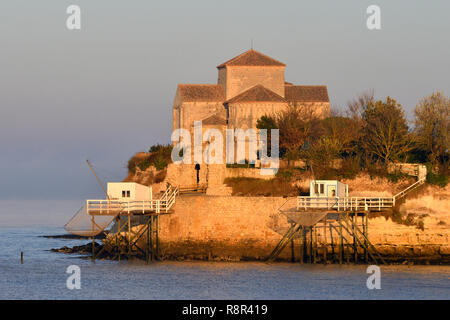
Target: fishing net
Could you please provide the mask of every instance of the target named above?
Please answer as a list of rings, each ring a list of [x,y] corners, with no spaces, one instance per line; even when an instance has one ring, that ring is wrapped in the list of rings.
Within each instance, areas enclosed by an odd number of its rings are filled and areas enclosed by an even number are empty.
[[[110,225],[113,220],[115,219],[116,215],[90,215],[87,213],[86,206],[84,206],[77,211],[77,212],[71,219],[64,227],[66,231],[72,234],[89,237],[97,235]]]

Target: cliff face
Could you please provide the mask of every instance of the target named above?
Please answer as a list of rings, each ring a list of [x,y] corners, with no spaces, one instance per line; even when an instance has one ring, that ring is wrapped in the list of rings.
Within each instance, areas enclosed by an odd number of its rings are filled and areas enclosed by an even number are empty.
[[[161,252],[164,257],[171,259],[180,259],[251,260],[264,259],[269,255],[289,227],[289,221],[277,211],[287,199],[280,197],[237,197],[231,196],[197,195],[197,196],[177,196],[174,212],[160,217],[160,230]],[[424,259],[447,263],[450,259],[450,186],[443,188],[425,186],[409,197],[396,210],[397,217],[392,213],[383,215],[371,214],[368,229],[369,239],[380,253],[394,261],[398,259]],[[391,196],[414,182],[414,178],[394,183],[384,179],[372,179],[363,175],[351,180],[343,181],[349,184],[350,195],[367,196]],[[299,239],[295,239],[293,249],[289,246],[281,253],[280,258],[287,260],[298,259]],[[320,248],[330,253],[332,249],[330,239],[323,236],[319,230],[318,238]],[[176,179],[179,168],[169,168],[166,179],[161,187],[169,180]]]

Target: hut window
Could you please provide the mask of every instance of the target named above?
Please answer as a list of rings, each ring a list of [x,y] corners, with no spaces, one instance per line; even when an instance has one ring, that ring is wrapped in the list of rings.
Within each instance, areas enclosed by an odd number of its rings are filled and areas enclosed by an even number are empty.
[[[127,191],[123,190],[122,192],[122,196],[123,198],[128,197],[129,199],[130,195],[130,191],[129,190]]]
[[[127,191],[127,196],[129,199],[130,195],[130,191]]]
[[[123,190],[122,192],[122,196],[123,198],[126,197],[126,191]]]
[[[324,194],[324,184],[320,184],[316,183],[314,186],[314,193],[317,194]]]

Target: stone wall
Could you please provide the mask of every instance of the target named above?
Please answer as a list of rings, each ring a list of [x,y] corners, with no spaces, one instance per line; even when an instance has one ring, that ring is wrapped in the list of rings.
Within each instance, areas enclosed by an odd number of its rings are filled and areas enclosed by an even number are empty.
[[[174,209],[174,213],[161,216],[160,221],[160,237],[162,254],[168,258],[186,257],[194,259],[249,260],[258,260],[266,258],[271,252],[288,228],[289,223],[286,217],[277,211],[289,199],[278,197],[247,197],[213,196],[179,196]],[[371,217],[369,221],[369,239],[382,254],[388,257],[408,258],[446,256],[450,255],[450,231],[448,227],[439,222],[444,218],[429,217],[425,222],[425,229],[421,230],[414,226],[401,225],[383,217]],[[330,237],[326,239],[319,229],[318,233],[319,245],[322,251],[326,243],[327,252],[331,253]],[[280,255],[281,259],[288,260],[292,258],[292,249],[289,245]],[[298,259],[300,245],[298,238],[294,242],[294,259]],[[336,248],[338,239],[334,237],[334,243]]]
[[[189,255],[197,257],[217,257],[235,259],[262,259],[269,254],[281,237],[274,229],[287,230],[288,226],[286,218],[280,217],[273,217],[277,210],[286,200],[282,198],[247,197],[211,196],[182,196],[177,199],[173,214],[160,216],[160,240],[163,255],[175,257]]]
[[[169,259],[235,260],[264,260],[271,252],[288,229],[289,223],[286,217],[277,210],[288,201],[295,201],[295,198],[269,197],[244,197],[199,195],[189,196],[178,196],[172,213],[160,216],[160,236],[162,257]],[[391,219],[375,214],[370,214],[368,231],[369,239],[381,254],[391,261],[401,261],[407,259],[416,261],[425,260],[448,263],[450,259],[450,210],[449,206],[450,188],[442,189],[430,188],[417,198],[407,200],[400,208],[400,212],[414,212],[422,217],[425,226],[421,230],[415,225],[407,225],[395,223]],[[284,260],[299,259],[300,241],[297,237],[292,245],[287,246],[279,257]],[[320,228],[318,232],[318,247],[321,256],[326,248],[329,255],[332,249],[329,233],[326,238]],[[338,240],[335,233],[333,248],[337,248]],[[139,243],[144,248],[146,243]]]
[[[227,79],[224,82],[221,77],[218,83],[225,82],[226,88],[226,100],[236,96],[241,93],[257,85],[262,85],[272,91],[283,97],[285,96],[285,91],[284,66],[258,66],[254,67],[250,66],[234,66],[232,67],[228,66],[226,72],[223,76]]]
[[[397,171],[405,174],[413,176],[417,176],[420,179],[425,178],[427,174],[427,169],[425,165],[409,163],[390,163],[388,166],[388,170],[391,174]]]
[[[225,109],[222,102],[180,102],[179,106],[174,104],[173,113],[173,130],[180,128],[183,128],[189,130],[193,125],[195,121],[199,121],[208,117],[214,114],[220,114],[223,119],[226,119],[226,114]]]

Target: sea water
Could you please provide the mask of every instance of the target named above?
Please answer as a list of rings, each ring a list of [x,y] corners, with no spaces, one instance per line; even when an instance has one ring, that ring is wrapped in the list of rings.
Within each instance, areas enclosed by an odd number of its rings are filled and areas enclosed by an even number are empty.
[[[226,262],[157,262],[153,263],[120,261],[102,261],[97,259],[95,263],[81,255],[52,252],[48,249],[85,244],[88,240],[56,239],[41,237],[47,235],[65,234],[62,227],[0,227],[0,299],[450,299],[450,266],[381,266],[381,289],[368,289],[366,283],[370,274],[366,274],[367,266],[361,265],[301,265],[297,263],[277,263],[269,264],[253,262],[230,263]],[[71,274],[65,273],[70,265],[80,266],[81,288],[71,290],[67,288],[66,281]],[[20,252],[24,252],[24,263],[21,265]]]

